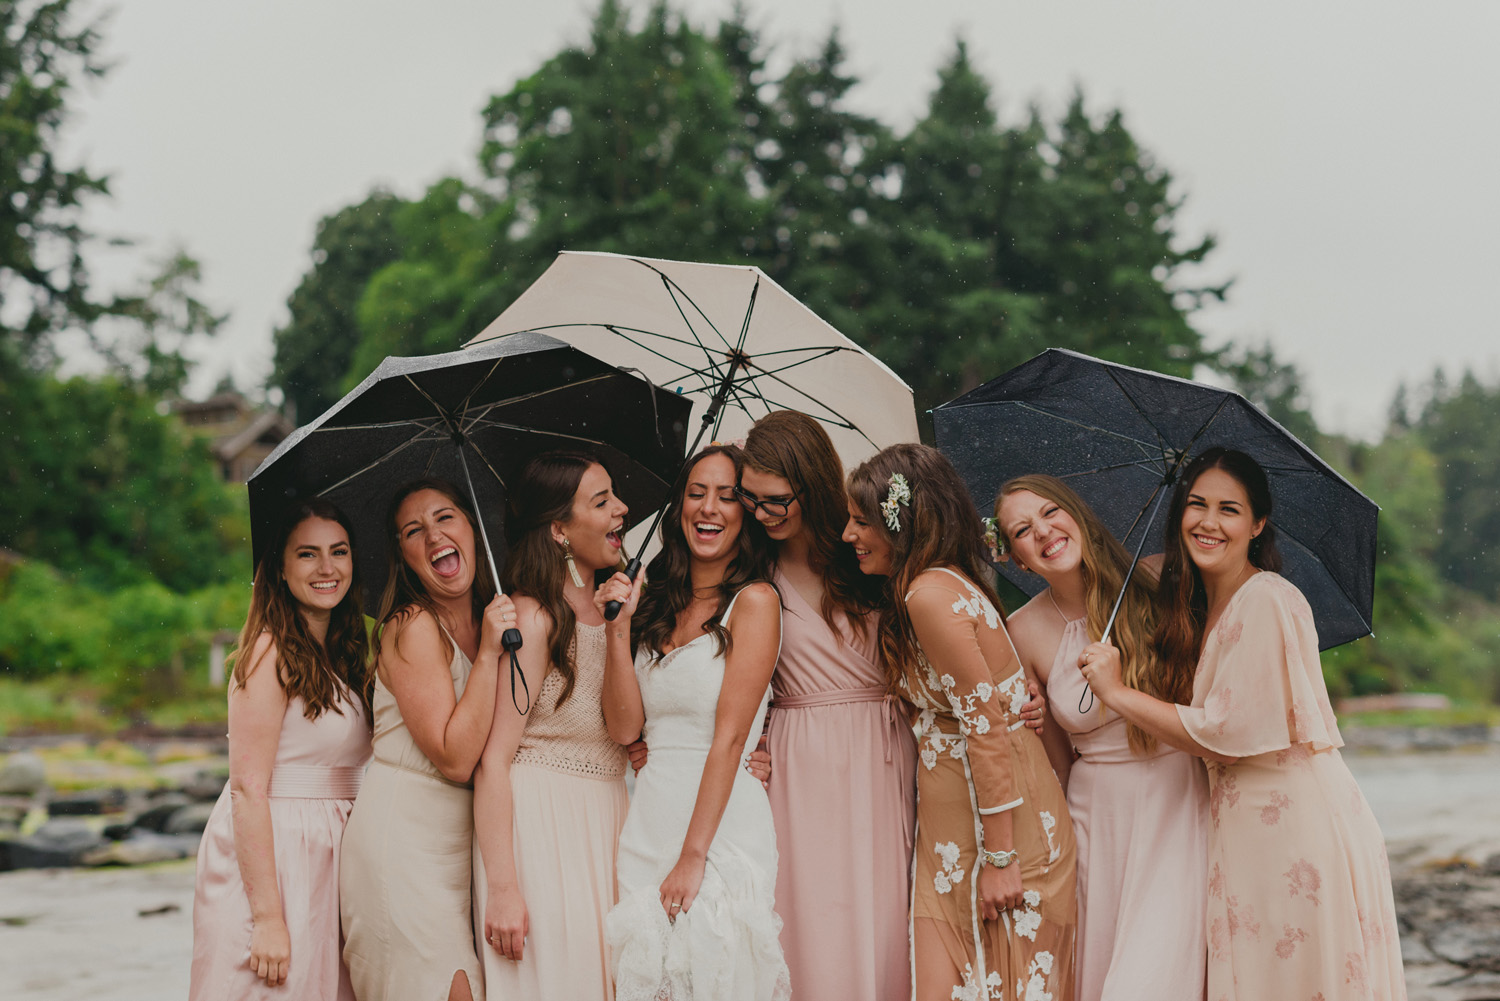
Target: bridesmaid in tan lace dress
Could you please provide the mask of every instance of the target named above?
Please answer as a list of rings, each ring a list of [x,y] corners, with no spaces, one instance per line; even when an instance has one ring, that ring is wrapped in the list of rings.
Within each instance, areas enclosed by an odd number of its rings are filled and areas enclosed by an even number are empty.
[[[607,734],[601,704],[605,651],[604,622],[593,602],[595,571],[618,567],[627,508],[613,493],[609,472],[587,455],[550,452],[531,461],[512,490],[507,528],[510,547],[503,584],[515,599],[524,645],[519,659],[535,701],[524,717],[503,690],[495,705],[495,722],[475,779],[475,924],[491,1001],[534,998],[604,1001],[613,997],[610,963],[604,937],[603,919],[616,902],[616,851],[628,804],[624,781],[625,753]]]
[[[1169,704],[1120,684],[1118,653],[1112,645],[1094,644],[1085,650],[1083,670],[1100,700],[1159,739],[1209,760],[1208,997],[1213,1001],[1314,998],[1323,1001],[1405,1001],[1406,991],[1384,840],[1371,811],[1337,749],[1343,744],[1328,700],[1311,609],[1299,590],[1275,572],[1281,566],[1270,518],[1272,501],[1264,471],[1246,454],[1213,447],[1188,466],[1173,497],[1167,521],[1157,653],[1166,661],[1195,659],[1198,667],[1190,706]]]
[[[878,634],[891,686],[916,708],[919,753],[916,851],[912,911],[913,997],[921,1001],[1072,997],[1076,914],[1074,837],[1063,794],[1037,735],[1024,727],[1020,714],[1027,700],[1027,676],[1010,642],[980,557],[982,531],[960,479],[943,455],[924,445],[894,445],[855,469],[849,479],[850,522],[843,537],[855,547],[863,572],[887,576],[889,604]]]

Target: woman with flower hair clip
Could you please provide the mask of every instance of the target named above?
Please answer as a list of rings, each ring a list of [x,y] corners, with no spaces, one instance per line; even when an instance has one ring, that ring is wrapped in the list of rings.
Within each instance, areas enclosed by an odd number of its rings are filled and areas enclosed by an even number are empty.
[[[962,481],[946,458],[928,446],[905,444],[883,449],[848,477],[850,519],[843,538],[854,546],[863,572],[886,577],[886,608],[877,635],[889,688],[911,704],[918,715],[917,827],[911,926],[914,997],[918,1001],[962,1001],[1022,997],[1072,998],[1076,912],[1074,835],[1061,788],[1037,735],[1026,728],[1020,714],[1027,700],[1027,673],[1011,644],[981,554],[982,530]]]

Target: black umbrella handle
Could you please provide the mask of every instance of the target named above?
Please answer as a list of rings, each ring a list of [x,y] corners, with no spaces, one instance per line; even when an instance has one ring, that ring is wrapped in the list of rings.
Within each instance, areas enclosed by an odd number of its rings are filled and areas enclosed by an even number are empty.
[[[605,619],[614,622],[622,608],[622,603],[617,600],[612,600],[606,603],[604,614]],[[639,557],[634,557],[628,562],[625,572],[628,578],[633,582],[639,573],[642,565]]]

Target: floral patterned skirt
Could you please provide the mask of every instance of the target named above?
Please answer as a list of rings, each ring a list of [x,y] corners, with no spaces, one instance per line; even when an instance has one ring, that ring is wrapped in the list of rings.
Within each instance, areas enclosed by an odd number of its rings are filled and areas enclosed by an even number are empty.
[[[1406,994],[1389,869],[1382,834],[1355,780],[1335,748],[1316,753],[1306,744],[1241,759],[1235,765],[1209,765],[1211,830],[1209,847],[1208,994],[1210,1001],[1276,998],[1316,998],[1322,1001],[1404,1001]]]
[[[1074,993],[1074,952],[1077,911],[1075,880],[1076,851],[1065,799],[1037,741],[1035,754],[1017,754],[1017,784],[1024,802],[1011,811],[1024,893],[1024,905],[988,922],[980,920],[976,892],[978,840],[982,835],[966,755],[941,754],[918,766],[918,806],[913,898],[913,967],[916,998],[969,1001],[1017,998],[1027,1001],[1072,1001]]]

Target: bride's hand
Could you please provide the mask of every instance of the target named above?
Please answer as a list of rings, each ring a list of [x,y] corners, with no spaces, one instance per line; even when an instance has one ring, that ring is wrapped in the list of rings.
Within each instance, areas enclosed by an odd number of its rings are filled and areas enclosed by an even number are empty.
[[[660,900],[669,920],[674,921],[680,913],[686,913],[691,907],[700,888],[705,869],[705,860],[681,856],[660,887]]]

